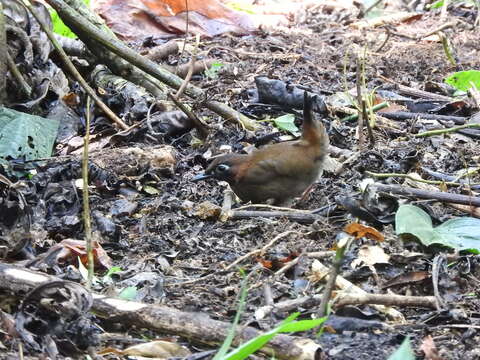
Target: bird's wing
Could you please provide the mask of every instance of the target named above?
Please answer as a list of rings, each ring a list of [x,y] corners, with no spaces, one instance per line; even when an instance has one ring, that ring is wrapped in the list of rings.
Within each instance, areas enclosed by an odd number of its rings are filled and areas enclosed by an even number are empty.
[[[311,167],[311,166],[305,158],[300,156],[293,156],[296,161],[292,161],[292,154],[287,155],[282,153],[283,156],[278,156],[265,158],[254,163],[257,165],[250,168],[244,179],[246,181],[253,184],[254,183],[263,184],[280,177],[291,177],[295,178],[306,171],[304,170]]]

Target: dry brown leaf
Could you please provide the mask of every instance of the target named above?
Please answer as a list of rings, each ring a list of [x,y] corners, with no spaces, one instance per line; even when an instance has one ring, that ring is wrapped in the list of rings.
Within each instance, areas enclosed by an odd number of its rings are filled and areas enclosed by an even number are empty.
[[[379,231],[372,227],[367,226],[357,223],[350,223],[345,227],[344,231],[358,239],[363,237],[380,242],[384,242],[384,237]]]

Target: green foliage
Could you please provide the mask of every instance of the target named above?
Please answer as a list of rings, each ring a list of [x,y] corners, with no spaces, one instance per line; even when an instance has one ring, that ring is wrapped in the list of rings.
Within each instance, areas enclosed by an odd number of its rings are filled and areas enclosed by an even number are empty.
[[[480,253],[480,219],[469,217],[462,217],[449,220],[434,228],[430,216],[420,208],[412,205],[401,205],[396,214],[396,231],[397,235],[406,234],[411,234],[427,246],[434,244],[438,244],[460,250],[467,250],[474,253]]]
[[[78,38],[77,37],[70,29],[71,28],[67,27],[61,19],[56,11],[52,9],[51,11],[50,9],[50,15],[52,20],[53,28],[53,32],[62,36],[74,39]]]
[[[219,62],[215,62],[211,64],[210,68],[209,68],[204,71],[204,75],[208,78],[212,79],[216,79],[218,77],[218,73],[220,69],[224,66],[224,64]]]
[[[255,9],[253,5],[246,3],[232,1],[225,4],[230,9],[238,11],[247,13],[253,15],[255,14]]]
[[[118,296],[119,299],[126,300],[133,300],[136,298],[137,292],[137,288],[134,286],[130,286],[123,289]]]
[[[297,133],[299,130],[295,124],[294,125],[295,116],[292,114],[287,114],[279,117],[273,120],[277,128],[289,132],[293,134]]]
[[[440,0],[430,5],[430,9],[434,9],[441,8],[444,4],[444,0]]]
[[[59,123],[57,120],[43,118],[39,116],[31,115],[13,110],[4,107],[0,107],[0,164],[5,163],[9,159],[25,158],[27,160],[34,160],[51,156],[53,147],[57,134]]]
[[[326,317],[320,318],[321,319],[293,321],[298,317],[300,313],[294,313],[282,322],[279,326],[264,334],[258,336],[243,344],[226,355],[222,360],[241,360],[245,359],[263,346],[279,333],[291,333],[310,330],[321,325],[326,321]]]
[[[110,280],[113,274],[118,272],[122,271],[121,267],[115,266],[114,266],[110,268],[104,276],[103,275],[102,281],[105,281],[103,282]]]
[[[444,6],[444,0],[438,0],[429,6],[430,9],[436,9],[440,8]],[[476,5],[475,0],[465,0],[467,1],[461,0],[451,0],[450,3],[453,3],[462,1],[462,2],[474,5]]]
[[[451,75],[444,80],[446,83],[452,86],[458,90],[466,92],[473,86],[480,90],[480,71],[476,70],[469,70],[467,71],[463,71],[457,72]]]
[[[310,330],[319,326],[325,322],[327,317],[319,319],[310,320],[294,321],[301,313],[295,313],[291,315],[278,326],[265,334],[262,334],[256,337],[234,349],[229,353],[227,353],[233,341],[240,318],[246,304],[247,288],[247,278],[241,269],[240,271],[244,277],[241,285],[239,302],[236,314],[234,320],[225,340],[213,360],[241,360],[245,359],[262,347],[269,341],[279,333],[291,333]]]
[[[415,360],[416,358],[413,351],[409,337],[407,336],[400,346],[388,359],[389,360]]]
[[[240,320],[240,317],[244,310],[246,303],[246,297],[248,292],[247,289],[248,278],[245,276],[244,271],[240,269],[243,279],[240,291],[240,297],[238,306],[236,314],[234,320],[225,340],[213,359],[213,360],[217,360],[224,359],[233,341],[235,335],[236,329]]]
[[[71,31],[64,23],[61,19],[58,14],[54,9],[50,9],[50,15],[52,20],[53,26],[53,32],[58,34],[69,38],[75,39],[77,38],[76,34]],[[83,0],[84,4],[85,3],[88,7],[90,3],[90,0]]]

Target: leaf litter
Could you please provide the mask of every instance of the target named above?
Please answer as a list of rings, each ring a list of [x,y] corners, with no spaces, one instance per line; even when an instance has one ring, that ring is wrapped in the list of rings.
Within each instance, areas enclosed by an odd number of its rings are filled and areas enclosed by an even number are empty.
[[[347,306],[335,310],[335,316],[341,317],[317,340],[331,359],[385,359],[397,349],[408,335],[413,348],[431,357],[435,347],[444,359],[476,358],[478,338],[475,315],[478,260],[476,255],[452,252],[448,249],[409,239],[403,240],[396,234],[393,219],[402,216],[404,231],[423,237],[402,215],[402,206],[417,206],[430,220],[428,233],[467,214],[440,202],[422,201],[393,194],[371,194],[359,191],[366,172],[406,174],[414,172],[429,180],[444,181],[434,173],[459,177],[466,168],[479,166],[478,139],[474,134],[452,134],[417,139],[411,135],[439,127],[438,123],[417,118],[395,122],[378,114],[374,130],[375,145],[358,150],[358,132],[354,124],[340,121],[346,114],[336,107],[329,122],[330,141],[334,147],[330,155],[342,165],[324,174],[299,208],[316,210],[332,203],[336,207],[328,216],[320,217],[312,224],[301,224],[283,217],[219,221],[218,215],[224,200],[225,184],[190,182],[191,178],[204,168],[210,156],[227,147],[237,151],[249,144],[256,144],[278,131],[271,122],[263,122],[255,134],[223,122],[204,110],[197,110],[214,128],[212,136],[206,144],[197,144],[189,128],[179,134],[168,131],[154,142],[145,136],[145,129],[108,139],[112,149],[93,152],[90,170],[94,227],[100,234],[101,249],[120,270],[110,275],[119,296],[124,289],[137,289],[128,295],[145,303],[161,303],[187,311],[204,313],[216,319],[231,322],[235,314],[237,293],[242,276],[234,269],[222,271],[230,264],[255,249],[260,249],[279,234],[292,232],[261,254],[264,259],[285,259],[295,252],[295,265],[283,272],[256,268],[258,260],[252,256],[238,264],[248,271],[255,271],[242,320],[267,331],[293,311],[278,309],[262,319],[252,321],[254,312],[265,304],[264,290],[268,283],[275,304],[322,293],[321,282],[310,283],[312,265],[320,252],[326,257],[320,261],[330,266],[332,250],[345,226],[359,220],[372,227],[386,240],[380,243],[365,236],[352,243],[339,274],[370,294],[385,294],[385,284],[404,275],[423,274],[418,279],[394,282],[389,290],[401,295],[431,296],[435,293],[431,278],[432,264],[438,254],[450,257],[449,266],[441,267],[437,286],[450,302],[442,311],[418,307],[397,307],[407,324],[393,323],[375,308],[367,305]],[[193,83],[208,89],[210,96],[252,116],[268,113],[275,120],[296,110],[283,108],[278,104],[253,103],[256,77],[265,75],[326,96],[355,89],[356,65],[350,54],[366,47],[370,50],[364,69],[368,88],[399,92],[387,79],[409,87],[424,89],[427,83],[440,83],[455,70],[447,60],[439,42],[427,40],[414,41],[403,35],[421,34],[440,24],[437,13],[428,13],[411,23],[400,23],[395,26],[396,33],[381,51],[372,51],[389,31],[382,27],[358,30],[348,25],[356,17],[351,13],[322,5],[309,11],[296,31],[272,30],[262,34],[240,37],[223,36],[202,41],[201,47],[220,63],[236,65],[218,67],[214,76],[192,78]],[[35,169],[36,175],[23,182],[23,190],[14,191],[2,182],[0,212],[9,215],[2,219],[2,238],[17,239],[21,232],[25,210],[21,205],[19,192],[23,193],[34,220],[28,232],[33,233],[31,258],[47,252],[64,239],[82,239],[81,207],[74,182],[80,177],[78,160],[56,158],[33,165],[26,161],[24,171]],[[477,33],[461,22],[458,32],[450,33],[463,69],[474,69],[480,66]],[[47,262],[30,262],[40,268],[63,274],[65,279],[80,281],[80,274],[66,272],[66,265],[78,262],[78,251],[68,259],[64,248],[61,256],[49,257]],[[366,249],[374,249],[384,260],[359,261]],[[286,135],[302,125],[297,115],[295,122],[277,127]],[[449,111],[448,115],[468,116],[469,107]],[[316,308],[304,307],[302,316],[309,318]],[[472,172],[467,182],[480,182],[478,173]],[[388,177],[385,182],[403,184],[402,178]],[[156,161],[157,154],[168,154],[166,162]],[[464,187],[446,187],[454,194],[462,191]],[[420,102],[413,95],[401,93],[412,102]],[[26,256],[16,249],[6,256]],[[158,140],[172,147],[164,147],[158,148]],[[407,101],[399,100],[396,105],[407,106]],[[426,340],[431,334],[433,338],[426,349]],[[95,126],[99,129],[105,127],[100,120]],[[454,93],[441,93],[449,98]]]

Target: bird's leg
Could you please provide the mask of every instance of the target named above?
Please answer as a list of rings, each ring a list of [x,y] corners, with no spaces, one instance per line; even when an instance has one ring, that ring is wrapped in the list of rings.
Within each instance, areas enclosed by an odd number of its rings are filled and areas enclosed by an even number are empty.
[[[310,193],[313,189],[314,188],[314,184],[311,184],[303,193],[300,199],[297,203],[297,205],[305,201]]]

